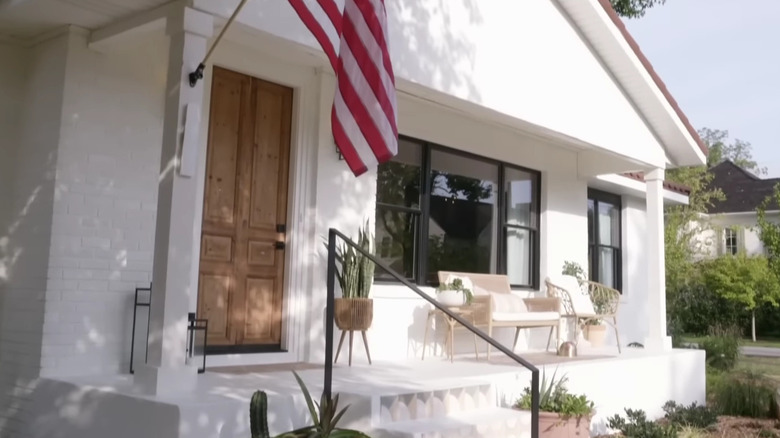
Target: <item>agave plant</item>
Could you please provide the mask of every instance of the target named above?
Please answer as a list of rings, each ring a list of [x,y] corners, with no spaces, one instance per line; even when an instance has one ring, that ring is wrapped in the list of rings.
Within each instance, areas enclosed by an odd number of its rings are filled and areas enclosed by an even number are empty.
[[[542,380],[540,386],[540,411],[544,412],[559,413],[563,418],[587,416],[592,414],[594,410],[594,403],[584,395],[576,395],[569,393],[566,387],[566,383],[569,379],[565,375],[556,381],[557,368],[549,382],[543,371]],[[530,388],[525,388],[524,393],[520,399],[514,404],[514,408],[526,410],[531,408],[531,393]]]
[[[319,403],[314,402],[306,386],[298,374],[293,371],[295,377],[305,398],[313,424],[288,432],[278,435],[274,438],[371,438],[361,432],[355,430],[338,428],[337,425],[349,407],[349,405],[338,411],[339,394],[332,398],[323,393]],[[267,396],[264,391],[256,391],[253,395],[250,405],[250,425],[252,438],[269,438],[267,415]]]

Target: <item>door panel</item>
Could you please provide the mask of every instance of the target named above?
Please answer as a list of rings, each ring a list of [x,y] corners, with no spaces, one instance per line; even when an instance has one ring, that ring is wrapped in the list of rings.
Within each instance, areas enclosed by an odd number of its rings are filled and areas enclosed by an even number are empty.
[[[199,315],[209,319],[209,345],[280,345],[281,340],[288,185],[289,152],[292,98],[292,89],[215,67],[213,80],[203,220],[199,297]],[[218,325],[211,331],[212,317]],[[212,279],[221,274],[219,283]]]

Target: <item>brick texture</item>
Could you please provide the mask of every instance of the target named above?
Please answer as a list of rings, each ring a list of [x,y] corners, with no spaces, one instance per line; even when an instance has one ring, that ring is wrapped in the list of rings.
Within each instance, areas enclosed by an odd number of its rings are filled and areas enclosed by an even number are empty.
[[[125,372],[128,368],[133,293],[136,286],[147,286],[151,280],[157,187],[167,64],[167,42],[160,36],[104,54],[88,50],[85,32],[75,31],[26,50],[30,60],[26,83],[19,86],[25,90],[20,139],[17,150],[11,200],[12,213],[0,235],[5,254],[15,255],[10,266],[4,256],[8,277],[3,296],[0,347],[0,436],[28,437],[31,418],[27,401],[39,377]]]

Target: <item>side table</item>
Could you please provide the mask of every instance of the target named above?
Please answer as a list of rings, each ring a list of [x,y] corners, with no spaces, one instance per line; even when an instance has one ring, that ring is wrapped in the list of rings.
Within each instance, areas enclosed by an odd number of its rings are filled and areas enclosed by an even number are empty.
[[[422,359],[424,360],[425,354],[425,350],[427,346],[428,334],[431,324],[432,319],[437,315],[442,315],[447,323],[447,329],[445,345],[445,349],[448,353],[452,363],[454,359],[454,329],[458,322],[454,319],[435,307],[429,310],[427,318],[423,343]],[[447,307],[447,309],[459,316],[471,319],[472,325],[474,322],[474,309],[467,305],[461,306]],[[474,333],[474,340],[475,354],[477,361],[479,358],[477,343],[478,337]]]

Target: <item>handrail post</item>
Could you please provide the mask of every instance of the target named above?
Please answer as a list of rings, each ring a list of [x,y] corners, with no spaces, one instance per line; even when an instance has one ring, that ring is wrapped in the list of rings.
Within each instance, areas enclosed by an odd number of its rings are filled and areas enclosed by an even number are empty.
[[[532,422],[531,427],[531,438],[539,438],[539,422],[540,400],[540,391],[539,372],[538,369],[532,371],[531,394],[531,418]]]
[[[332,382],[333,352],[333,335],[335,296],[336,256],[336,240],[337,236],[334,229],[329,230],[328,246],[327,267],[327,280],[326,278],[327,289],[325,327],[326,344],[325,359],[324,393],[327,398],[331,398]]]

